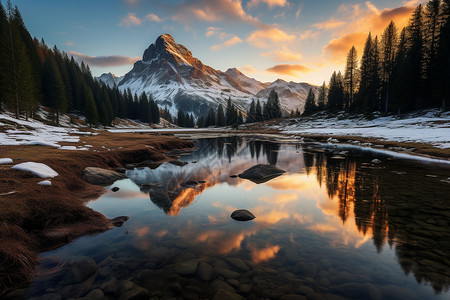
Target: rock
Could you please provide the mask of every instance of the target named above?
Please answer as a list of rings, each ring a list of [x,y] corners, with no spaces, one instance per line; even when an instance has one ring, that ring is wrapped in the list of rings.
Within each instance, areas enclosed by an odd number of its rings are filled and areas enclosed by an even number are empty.
[[[178,156],[191,154],[192,150],[193,149],[174,149],[164,154],[167,156],[174,157],[178,157]]]
[[[174,165],[182,167],[183,166],[187,165],[189,163],[177,160],[172,160],[170,161],[169,162],[169,163]]]
[[[227,279],[227,283],[231,285],[233,288],[238,289],[240,288],[240,284],[238,280],[236,279]]]
[[[118,187],[114,187],[110,190],[113,192],[116,192],[120,190],[120,188]]]
[[[214,296],[212,299],[215,300],[245,300],[245,298],[239,295],[232,292],[223,290],[219,290]]]
[[[42,296],[38,297],[39,300],[61,300],[62,298],[60,294],[54,293],[49,293]],[[25,297],[23,298],[11,298],[7,297],[6,299],[25,299]],[[79,298],[82,299],[84,298]]]
[[[114,171],[95,167],[87,167],[83,172],[83,177],[90,183],[96,185],[108,185],[113,183],[117,180],[127,178],[125,175]]]
[[[82,283],[90,279],[94,275],[96,275],[99,269],[98,265],[97,265],[93,259],[85,257],[79,260],[71,262],[65,265],[65,270],[67,270],[63,278],[59,284],[64,286],[73,284]]]
[[[214,272],[214,269],[208,264],[203,262],[199,264],[197,272],[198,277],[203,281],[208,281],[212,280]]]
[[[128,216],[121,216],[108,220],[112,223],[111,224],[117,227],[121,227],[129,218]]]
[[[227,283],[222,280],[218,279],[215,279],[211,284],[211,286],[214,291],[218,291],[222,290],[226,291],[235,292],[235,289]]]
[[[231,175],[228,177],[233,178],[237,178],[239,176],[237,175]]]
[[[117,294],[119,286],[119,281],[114,277],[112,278],[101,286],[101,287],[106,295],[114,296]]]
[[[381,160],[377,159],[373,159],[371,162],[375,164],[377,164],[381,163]]]
[[[78,300],[100,300],[105,299],[105,297],[104,292],[100,289],[94,289],[85,296],[81,298],[78,298]]]
[[[119,288],[120,294],[119,300],[138,300],[143,299],[141,300],[146,300],[149,298],[149,294],[147,290],[143,288],[128,280],[121,283]]]
[[[227,258],[226,260],[230,265],[239,270],[244,272],[248,272],[250,269],[248,265],[243,261],[241,259],[235,258]]]
[[[185,262],[176,264],[175,267],[175,272],[180,275],[184,276],[193,275],[197,272],[197,269],[199,262],[198,260],[191,260]]]
[[[240,274],[231,270],[222,268],[221,268],[214,269],[218,275],[222,276],[226,279],[235,279],[240,277]]]
[[[238,177],[250,180],[258,184],[266,182],[285,173],[285,171],[274,166],[263,164],[258,164],[248,169],[242,173],[238,175]]]
[[[252,220],[256,217],[249,211],[244,209],[238,209],[240,210],[236,210],[231,214],[231,218],[238,221],[247,221]]]
[[[127,170],[128,169],[121,167],[119,167],[114,170],[117,172],[122,174],[126,174],[125,173]]]

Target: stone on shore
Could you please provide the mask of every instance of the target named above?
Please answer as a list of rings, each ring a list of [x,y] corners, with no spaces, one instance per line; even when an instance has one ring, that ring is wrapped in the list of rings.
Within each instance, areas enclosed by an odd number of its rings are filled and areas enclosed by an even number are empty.
[[[128,178],[125,175],[115,171],[100,168],[94,167],[87,167],[83,172],[83,177],[90,183],[96,185],[108,185],[113,183],[117,180]]]

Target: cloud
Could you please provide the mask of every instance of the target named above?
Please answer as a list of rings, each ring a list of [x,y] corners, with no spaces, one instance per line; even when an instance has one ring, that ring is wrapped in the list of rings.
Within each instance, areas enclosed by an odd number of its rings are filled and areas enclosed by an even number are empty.
[[[261,3],[266,3],[270,9],[271,9],[276,6],[284,7],[284,6],[288,5],[288,2],[285,0],[251,0],[247,5],[247,7],[251,7],[259,5]]]
[[[80,53],[73,51],[69,51],[69,54],[75,57],[91,66],[102,67],[120,66],[125,65],[130,65],[143,58],[139,57],[129,57],[117,55],[103,56],[90,56]]]
[[[72,42],[70,41],[66,41],[68,42],[64,43],[64,45],[68,46],[72,46],[76,45]]]
[[[163,21],[155,14],[151,13],[150,13],[146,15],[145,18],[150,21],[154,22],[158,22],[159,23]]]
[[[231,46],[243,42],[241,41],[243,40],[236,36],[233,37],[225,41],[224,43],[212,46],[210,49],[213,51],[216,51],[220,49],[225,47],[229,47]]]
[[[250,65],[245,65],[243,66],[238,68],[239,70],[245,74],[248,74],[255,73],[258,71],[255,68]]]
[[[290,41],[296,38],[295,35],[290,35],[279,29],[274,27],[267,27],[266,28],[257,30],[252,33],[247,39],[247,42],[257,47],[263,48],[266,47],[272,47],[274,43],[281,43],[285,42]]]
[[[267,71],[274,73],[285,75],[296,76],[298,72],[299,73],[307,73],[313,71],[313,70],[303,65],[295,64],[279,64],[281,65],[276,65],[272,67],[267,69]]]
[[[138,17],[137,17],[135,13],[128,13],[127,16],[124,17],[119,24],[119,26],[125,27],[138,26],[142,25],[142,20]]]
[[[297,53],[294,53],[288,50],[281,50],[279,51],[274,51],[266,53],[263,53],[260,55],[265,56],[273,56],[277,62],[290,61],[300,61],[302,57],[301,54]]]
[[[298,19],[301,13],[302,9],[302,7],[300,7],[296,12],[295,17],[296,15],[296,19]]]
[[[330,20],[323,22],[314,24],[313,26],[319,29],[329,30],[330,29],[334,29],[342,26],[346,24],[346,22],[337,20],[333,18],[330,19]]]
[[[172,18],[173,20],[188,23],[192,22],[194,20],[198,20],[210,22],[224,21],[231,22],[239,21],[258,26],[265,26],[259,20],[246,13],[243,8],[241,1],[229,0],[194,0],[171,6],[174,11]]]
[[[373,36],[381,34],[384,30],[391,20],[395,22],[398,28],[402,28],[407,25],[411,14],[415,8],[416,1],[412,1],[406,2],[401,6],[393,8],[378,9],[371,1],[366,1],[365,6],[357,5],[346,5],[344,4],[339,7],[338,12],[344,18],[351,21],[344,24],[332,23],[336,21],[334,17],[325,22],[316,24],[316,27],[322,26],[325,29],[335,30],[334,33],[337,37],[331,40],[323,47],[323,52],[332,62],[341,62],[345,61],[346,55],[351,46],[355,46],[360,55],[369,31]]]
[[[346,34],[338,38],[332,40],[323,48],[323,52],[333,61],[345,61],[347,53],[354,44],[357,50],[362,48],[364,44],[368,34],[365,32],[355,32],[353,33]]]

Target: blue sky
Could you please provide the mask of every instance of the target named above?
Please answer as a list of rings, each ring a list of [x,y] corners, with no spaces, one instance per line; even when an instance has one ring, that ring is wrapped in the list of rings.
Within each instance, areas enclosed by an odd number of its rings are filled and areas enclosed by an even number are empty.
[[[141,57],[144,51],[161,34],[170,33],[176,42],[184,45],[205,64],[224,71],[230,67],[236,67],[249,76],[262,81],[272,81],[278,78],[317,84],[329,80],[332,70],[342,70],[347,50],[354,44],[360,52],[369,31],[379,35],[392,18],[400,28],[406,25],[410,14],[419,1],[393,0],[389,1],[323,0],[189,0],[99,0],[93,1],[15,0],[23,16],[26,26],[32,35],[45,40],[49,44],[83,59],[89,63],[93,74],[97,76],[104,72],[111,72],[117,75],[123,75],[131,69],[133,62]]]

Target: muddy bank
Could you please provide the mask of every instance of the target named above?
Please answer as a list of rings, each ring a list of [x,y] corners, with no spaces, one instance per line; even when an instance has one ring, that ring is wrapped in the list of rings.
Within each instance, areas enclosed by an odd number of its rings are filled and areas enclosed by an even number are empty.
[[[92,145],[90,151],[67,151],[41,146],[0,146],[1,156],[12,158],[15,164],[30,161],[44,163],[60,174],[51,180],[52,186],[44,186],[36,184],[43,179],[26,172],[11,169],[11,164],[0,165],[0,261],[0,295],[13,288],[23,286],[31,279],[38,261],[37,256],[40,252],[58,247],[82,235],[100,233],[114,226],[106,217],[84,205],[86,201],[99,197],[104,191],[103,187],[88,183],[83,177],[83,170],[87,167],[96,167],[111,169],[148,160],[159,161],[167,159],[164,153],[173,149],[192,148],[192,141],[182,140],[169,136],[125,134],[114,134],[103,132],[98,135],[83,137],[80,143]]]

